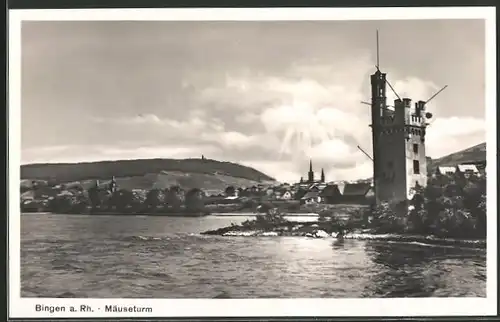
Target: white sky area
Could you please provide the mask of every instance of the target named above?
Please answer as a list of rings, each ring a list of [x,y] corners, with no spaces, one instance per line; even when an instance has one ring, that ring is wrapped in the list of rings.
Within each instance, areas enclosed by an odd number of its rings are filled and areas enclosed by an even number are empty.
[[[436,158],[485,141],[485,41],[484,20],[412,20],[402,21],[234,22],[108,22],[102,21],[22,22],[22,139],[22,163],[65,162],[150,158],[181,158],[200,157],[241,163],[255,168],[281,181],[296,181],[307,174],[310,158],[318,177],[323,166],[328,180],[347,180],[371,177],[372,162],[355,147],[360,144],[371,155],[370,107],[359,102],[370,101],[370,74],[374,73],[376,59],[375,30],[380,31],[380,65],[399,95],[417,100],[426,100],[444,85],[449,86],[426,107],[434,115],[426,140],[428,156]],[[395,97],[388,87],[389,105]]]

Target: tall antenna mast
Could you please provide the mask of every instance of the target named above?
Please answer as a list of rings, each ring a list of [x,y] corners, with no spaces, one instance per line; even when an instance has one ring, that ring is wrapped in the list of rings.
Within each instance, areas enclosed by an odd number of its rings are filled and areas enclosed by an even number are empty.
[[[378,71],[379,68],[379,33],[377,28],[376,33],[376,67]]]

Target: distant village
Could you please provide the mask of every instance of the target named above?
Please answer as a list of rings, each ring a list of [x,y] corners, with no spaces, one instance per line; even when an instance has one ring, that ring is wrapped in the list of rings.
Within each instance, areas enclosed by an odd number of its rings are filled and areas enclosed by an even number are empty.
[[[145,205],[144,211],[154,208],[170,207],[175,209],[186,208],[200,208],[202,203],[202,207],[213,212],[228,212],[243,210],[249,211],[257,209],[260,205],[268,203],[288,205],[288,208],[298,210],[307,206],[345,204],[366,205],[374,203],[374,184],[372,179],[360,180],[349,182],[345,181],[337,182],[327,180],[323,168],[319,176],[314,172],[312,160],[310,163],[306,178],[302,177],[295,183],[258,184],[248,187],[241,187],[229,186],[222,190],[195,188],[185,190],[178,186],[173,186],[166,189],[133,189],[129,191],[120,188],[115,177],[102,181],[96,180],[93,186],[86,189],[78,182],[67,184],[59,184],[52,186],[42,181],[33,181],[29,187],[21,187],[21,208],[23,212],[38,211],[49,211],[54,208],[54,202],[63,200],[63,210],[67,208],[80,213],[94,207],[93,203],[99,202],[99,207],[107,205],[114,209],[137,208],[137,205]],[[486,169],[484,161],[476,164],[462,164],[455,166],[439,166],[432,172],[427,174],[432,177],[445,176],[459,176],[467,178],[471,176],[484,176]]]

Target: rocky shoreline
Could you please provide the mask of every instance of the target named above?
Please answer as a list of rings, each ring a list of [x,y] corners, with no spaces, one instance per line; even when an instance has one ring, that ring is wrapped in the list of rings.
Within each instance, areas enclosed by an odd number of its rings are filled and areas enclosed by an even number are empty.
[[[443,238],[431,236],[400,234],[384,234],[376,233],[368,229],[360,229],[348,232],[339,231],[332,231],[315,222],[289,222],[264,226],[255,225],[255,222],[248,222],[241,225],[234,225],[213,230],[202,232],[201,234],[205,235],[249,237],[295,237],[318,238],[348,239],[395,242],[417,243],[440,246],[454,246],[486,249],[486,239],[463,239]]]

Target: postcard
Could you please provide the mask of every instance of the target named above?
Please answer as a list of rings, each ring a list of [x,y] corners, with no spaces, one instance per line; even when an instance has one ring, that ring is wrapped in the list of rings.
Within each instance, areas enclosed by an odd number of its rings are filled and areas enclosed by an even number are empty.
[[[33,318],[124,317],[422,316],[495,315],[497,310],[496,151],[496,83],[495,8],[341,8],[13,10],[9,11],[9,316]]]

